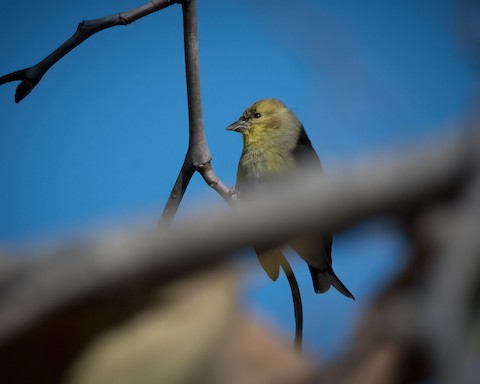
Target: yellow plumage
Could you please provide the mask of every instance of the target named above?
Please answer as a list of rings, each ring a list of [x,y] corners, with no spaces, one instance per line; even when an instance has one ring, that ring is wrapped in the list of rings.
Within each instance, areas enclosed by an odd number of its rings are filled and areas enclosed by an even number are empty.
[[[262,99],[246,109],[237,121],[226,129],[242,133],[243,140],[243,149],[238,167],[236,187],[242,200],[258,187],[264,185],[271,185],[275,179],[285,179],[294,173],[297,168],[313,164],[320,168],[320,162],[301,123],[292,111],[287,108],[282,102],[276,99]],[[315,291],[319,293],[325,292],[332,285],[345,296],[353,298],[351,294],[334,273],[332,268],[331,249],[332,237],[310,233],[289,241],[288,245],[298,253],[307,263],[310,270]],[[262,267],[273,280],[277,279],[282,257],[282,244],[266,249],[255,249]]]

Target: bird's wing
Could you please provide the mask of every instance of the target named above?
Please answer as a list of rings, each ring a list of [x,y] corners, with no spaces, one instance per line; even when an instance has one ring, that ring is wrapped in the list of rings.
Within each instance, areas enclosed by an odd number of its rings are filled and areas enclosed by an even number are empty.
[[[344,295],[353,299],[353,295],[350,292],[335,274],[332,268],[332,236],[328,235],[319,237],[311,235],[297,239],[289,244],[307,263],[310,270],[315,291],[318,293],[322,293],[328,290],[331,285]],[[302,126],[297,144],[293,152],[295,162],[302,168],[321,168],[321,162],[306,132]]]
[[[319,158],[305,130],[302,125],[300,134],[298,139],[297,144],[293,152],[295,161],[300,167],[321,168],[321,163]],[[318,257],[325,256],[330,267],[332,263],[332,236],[328,235],[322,238],[322,244],[323,248],[324,249],[320,250],[321,255],[316,256]]]
[[[293,151],[294,158],[296,163],[302,167],[309,167],[307,166],[320,167],[321,170],[321,163],[319,158],[305,130],[302,125],[298,140],[296,146]]]

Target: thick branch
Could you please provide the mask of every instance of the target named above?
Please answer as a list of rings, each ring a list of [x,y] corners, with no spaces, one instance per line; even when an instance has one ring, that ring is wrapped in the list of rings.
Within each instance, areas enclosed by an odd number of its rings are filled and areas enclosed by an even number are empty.
[[[51,67],[72,50],[97,32],[114,26],[123,25],[127,25],[145,16],[165,8],[181,0],[152,0],[152,1],[132,10],[94,20],[83,21],[79,24],[75,33],[63,44],[39,63],[31,67],[0,77],[0,85],[13,81],[22,80],[17,88],[15,96],[15,101],[17,103],[27,96],[40,81],[45,74]]]
[[[189,121],[189,144],[185,161],[161,216],[160,225],[168,224],[172,221],[177,211],[189,182],[194,172],[197,171],[201,174],[207,184],[223,197],[225,201],[230,202],[231,197],[229,190],[216,175],[211,166],[211,157],[206,138],[203,123],[202,108],[200,88],[200,74],[199,69],[198,46],[197,17],[196,0],[187,0],[182,3],[183,14],[186,79]]]
[[[101,240],[58,249],[45,255],[25,255],[21,260],[34,260],[18,267],[10,277],[4,276],[0,281],[0,340],[5,340],[26,329],[29,325],[68,304],[93,294],[128,286],[132,281],[152,279],[160,284],[174,278],[211,265],[224,259],[226,252],[253,244],[264,245],[312,230],[331,233],[356,223],[365,218],[383,214],[403,213],[421,204],[442,196],[459,182],[464,175],[465,161],[464,146],[457,141],[436,146],[436,151],[427,153],[422,149],[417,152],[411,151],[408,160],[391,161],[377,158],[374,163],[354,172],[336,176],[310,174],[287,187],[234,211],[219,215],[205,214],[199,219],[175,228],[163,228],[157,232],[138,235],[122,233],[105,237]]]
[[[208,148],[203,125],[202,106],[200,90],[199,60],[198,55],[197,9],[196,4],[196,0],[186,0],[183,4],[184,40],[186,72],[186,79],[188,103],[189,125],[189,155],[192,161],[193,166],[198,167],[211,161],[211,156]]]

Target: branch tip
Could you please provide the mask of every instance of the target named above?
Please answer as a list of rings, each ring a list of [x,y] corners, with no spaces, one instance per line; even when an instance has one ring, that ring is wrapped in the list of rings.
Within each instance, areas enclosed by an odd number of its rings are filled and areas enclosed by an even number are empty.
[[[29,80],[25,78],[24,78],[20,84],[17,87],[15,95],[15,102],[18,103],[24,99],[31,92],[35,86],[35,84]]]
[[[15,102],[17,103],[27,96],[33,88],[37,85],[48,70],[56,63],[72,50],[93,35],[102,30],[119,25],[127,25],[145,16],[163,9],[180,1],[174,0],[153,0],[145,4],[126,12],[104,17],[99,19],[81,21],[77,26],[75,34],[44,59],[35,65],[29,68],[16,71],[0,77],[0,85],[14,81],[23,81],[17,88],[15,96]],[[29,79],[24,78],[28,69]]]

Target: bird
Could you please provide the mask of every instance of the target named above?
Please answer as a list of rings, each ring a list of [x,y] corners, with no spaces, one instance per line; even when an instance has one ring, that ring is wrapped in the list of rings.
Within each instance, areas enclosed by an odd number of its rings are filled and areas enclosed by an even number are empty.
[[[273,98],[266,98],[255,102],[245,110],[237,121],[227,127],[227,130],[241,133],[243,140],[243,148],[238,167],[236,184],[234,188],[240,201],[251,193],[265,185],[273,183],[277,180],[283,180],[308,167],[313,166],[321,170],[321,162],[302,124],[294,113],[280,100]],[[332,234],[326,234],[306,233],[289,240],[287,244],[281,244],[270,247],[254,248],[261,265],[269,277],[274,281],[278,279],[280,267],[284,268],[285,258],[282,251],[287,246],[294,250],[307,264],[310,272],[314,291],[318,293],[326,293],[331,286],[348,298],[355,299],[352,294],[336,275],[332,266]]]

